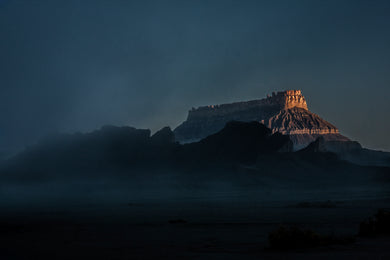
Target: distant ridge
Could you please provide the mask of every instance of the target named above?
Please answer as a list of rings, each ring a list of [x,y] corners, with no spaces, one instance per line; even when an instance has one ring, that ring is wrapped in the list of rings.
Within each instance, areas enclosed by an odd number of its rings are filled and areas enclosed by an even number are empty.
[[[289,135],[294,144],[295,150],[306,146],[321,136],[326,140],[337,141],[351,141],[346,137],[341,135],[335,126],[308,110],[306,99],[302,94],[301,90],[287,90],[275,93],[263,99],[226,104],[206,106],[191,109],[188,114],[187,120],[180,125],[174,130],[175,136],[177,141],[185,143],[199,140],[222,129],[226,123],[233,120],[246,122],[255,121],[260,122],[271,129],[273,133],[278,132]]]

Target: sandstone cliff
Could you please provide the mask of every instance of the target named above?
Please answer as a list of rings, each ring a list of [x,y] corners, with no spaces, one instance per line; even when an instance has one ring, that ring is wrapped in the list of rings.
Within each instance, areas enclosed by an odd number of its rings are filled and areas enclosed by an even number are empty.
[[[206,106],[190,110],[188,114],[187,120],[177,127],[174,131],[176,139],[180,142],[190,142],[199,140],[222,129],[226,123],[233,120],[246,122],[253,121],[261,122],[268,127],[274,132],[290,135],[296,149],[302,148],[312,142],[319,136],[323,136],[326,140],[343,141],[348,141],[349,139],[341,135],[336,127],[308,110],[307,102],[302,94],[301,90],[288,90],[275,93],[264,99],[226,104]]]

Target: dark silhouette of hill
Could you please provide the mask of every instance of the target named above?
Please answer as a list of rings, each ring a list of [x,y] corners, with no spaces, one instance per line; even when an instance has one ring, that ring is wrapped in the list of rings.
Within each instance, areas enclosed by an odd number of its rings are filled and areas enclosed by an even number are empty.
[[[255,163],[258,157],[262,154],[275,154],[279,152],[287,152],[292,150],[292,143],[288,136],[282,135],[278,133],[272,135],[272,131],[263,125],[257,122],[247,122],[232,121],[227,123],[223,129],[215,134],[209,136],[198,142],[183,145],[181,151],[180,157],[185,160],[192,159],[200,160],[204,162],[224,162],[251,163]]]
[[[362,167],[339,160],[335,153],[323,152],[321,139],[317,140],[301,151],[292,152],[292,142],[288,136],[277,133],[273,134],[271,130],[257,122],[243,122],[231,121],[222,130],[197,142],[183,145],[175,142],[173,133],[169,127],[165,127],[151,136],[150,130],[123,127],[105,126],[98,130],[90,133],[82,134],[61,135],[49,138],[26,150],[2,164],[0,177],[22,181],[38,180],[55,178],[98,177],[103,176],[113,178],[118,175],[130,177],[141,174],[146,171],[152,171],[157,174],[163,172],[176,172],[183,177],[189,177],[190,182],[196,176],[203,180],[223,178],[229,178],[233,175],[241,179],[252,178],[267,177],[284,181],[293,179],[300,180],[311,180],[315,181],[318,176],[325,179],[335,176],[348,176],[357,180],[360,173],[368,173],[377,176],[385,176],[389,169],[384,167]],[[194,176],[184,176],[182,172],[193,173]]]
[[[173,132],[167,127],[152,136],[150,130],[140,129],[136,129],[132,127],[125,127],[105,126],[100,129],[90,133],[82,134],[81,133],[66,135],[60,135],[48,138],[36,145],[28,148],[26,150],[5,162],[2,168],[4,172],[11,176],[15,173],[27,173],[33,176],[47,176],[59,174],[71,175],[74,172],[84,174],[87,172],[98,172],[110,170],[114,172],[132,168],[146,167],[157,162],[167,158],[173,148],[177,146],[173,141],[169,132]]]
[[[354,141],[330,141],[320,135],[317,139],[305,148],[300,151],[301,152],[311,153],[314,152],[319,152],[337,155],[338,158],[356,164],[364,166],[377,166],[390,167],[390,153],[363,148],[358,142]]]

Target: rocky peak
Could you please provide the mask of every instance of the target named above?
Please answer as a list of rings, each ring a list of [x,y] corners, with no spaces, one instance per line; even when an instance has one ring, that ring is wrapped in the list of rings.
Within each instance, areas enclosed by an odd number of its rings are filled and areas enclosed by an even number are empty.
[[[301,90],[285,90],[287,91],[274,92],[263,99],[225,104],[205,106],[190,110],[188,114],[187,120],[177,127],[174,131],[176,139],[180,142],[186,142],[197,141],[209,135],[217,132],[223,128],[228,121],[240,121],[245,122],[256,121],[261,123],[270,128],[274,132],[290,135],[291,140],[293,140],[295,148],[300,148],[305,146],[316,139],[320,136],[330,140],[350,140],[340,135],[336,127],[308,110],[307,102]]]

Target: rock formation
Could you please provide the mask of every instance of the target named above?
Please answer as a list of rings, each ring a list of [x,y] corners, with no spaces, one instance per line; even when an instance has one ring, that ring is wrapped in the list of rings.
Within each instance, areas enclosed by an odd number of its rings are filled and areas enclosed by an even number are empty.
[[[271,94],[272,95],[264,99],[226,104],[206,106],[195,108],[189,111],[187,120],[177,127],[174,131],[176,140],[183,143],[197,141],[222,129],[226,123],[233,120],[246,122],[253,121],[261,122],[272,130],[272,132],[279,132],[283,134],[289,135],[294,144],[295,150],[306,146],[321,136],[326,140],[339,141],[349,141],[349,139],[341,135],[336,127],[308,110],[306,101],[300,90],[288,90]]]

